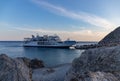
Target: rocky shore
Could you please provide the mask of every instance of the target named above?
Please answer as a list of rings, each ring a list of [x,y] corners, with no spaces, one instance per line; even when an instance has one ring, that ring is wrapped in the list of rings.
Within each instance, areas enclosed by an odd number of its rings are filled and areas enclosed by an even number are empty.
[[[11,58],[7,56],[4,54],[0,55],[0,81],[119,81],[120,79],[120,46],[116,46],[112,47],[104,47],[92,49],[87,50],[82,53],[80,57],[73,60],[72,64],[65,64],[54,67],[50,67],[50,68],[45,67],[43,62],[41,60],[35,59],[31,59],[33,60],[23,57],[25,58]]]

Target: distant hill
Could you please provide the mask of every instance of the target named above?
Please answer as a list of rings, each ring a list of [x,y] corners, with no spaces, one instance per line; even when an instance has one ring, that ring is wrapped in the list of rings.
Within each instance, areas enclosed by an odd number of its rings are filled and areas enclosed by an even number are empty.
[[[120,44],[120,26],[106,36],[97,44],[101,45],[116,45]]]

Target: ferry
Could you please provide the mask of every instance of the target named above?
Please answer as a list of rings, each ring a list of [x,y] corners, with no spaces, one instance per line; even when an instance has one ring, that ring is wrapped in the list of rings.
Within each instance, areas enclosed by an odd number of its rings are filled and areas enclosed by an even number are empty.
[[[59,48],[68,48],[76,44],[76,41],[68,39],[64,41],[62,41],[58,35],[53,35],[49,36],[51,35],[47,35],[39,36],[38,33],[35,37],[33,34],[31,38],[24,38],[24,41],[23,46],[26,47],[47,47],[52,48],[50,47]]]

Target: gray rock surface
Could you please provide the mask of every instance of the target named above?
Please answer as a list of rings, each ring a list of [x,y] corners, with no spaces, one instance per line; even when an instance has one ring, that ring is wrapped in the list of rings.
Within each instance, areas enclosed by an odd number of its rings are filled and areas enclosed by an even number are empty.
[[[65,65],[56,66],[58,67],[46,68],[42,68],[33,70],[33,72],[32,77],[33,81],[64,81],[65,76],[67,71],[70,69],[71,65],[72,64],[63,64]]]
[[[32,69],[36,69],[45,67],[43,61],[41,60],[36,59],[32,59],[30,62],[30,64],[29,64]]]
[[[33,69],[37,69],[45,67],[44,64],[45,63],[41,60],[34,58],[36,59],[31,59],[24,57],[19,57],[16,59],[22,60],[23,60],[23,61],[28,67]]]
[[[99,42],[99,45],[111,45],[109,46],[113,45],[111,46],[115,45],[113,46],[120,44],[120,27],[117,28],[106,36]]]
[[[103,48],[90,49],[82,53],[80,57],[75,59],[74,60],[72,64],[72,65],[71,69],[67,72],[65,79],[65,81],[119,81],[120,79],[120,46],[115,46],[117,47],[101,47]]]
[[[31,78],[30,74],[30,70],[26,65],[22,59],[21,60],[19,59],[13,59],[9,57],[4,54],[0,55],[0,81],[32,81]]]

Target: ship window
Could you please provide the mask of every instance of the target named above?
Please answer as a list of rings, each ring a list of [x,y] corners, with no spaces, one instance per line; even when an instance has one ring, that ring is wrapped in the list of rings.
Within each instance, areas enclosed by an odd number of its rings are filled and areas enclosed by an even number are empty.
[[[64,43],[62,42],[57,42],[60,43]]]

